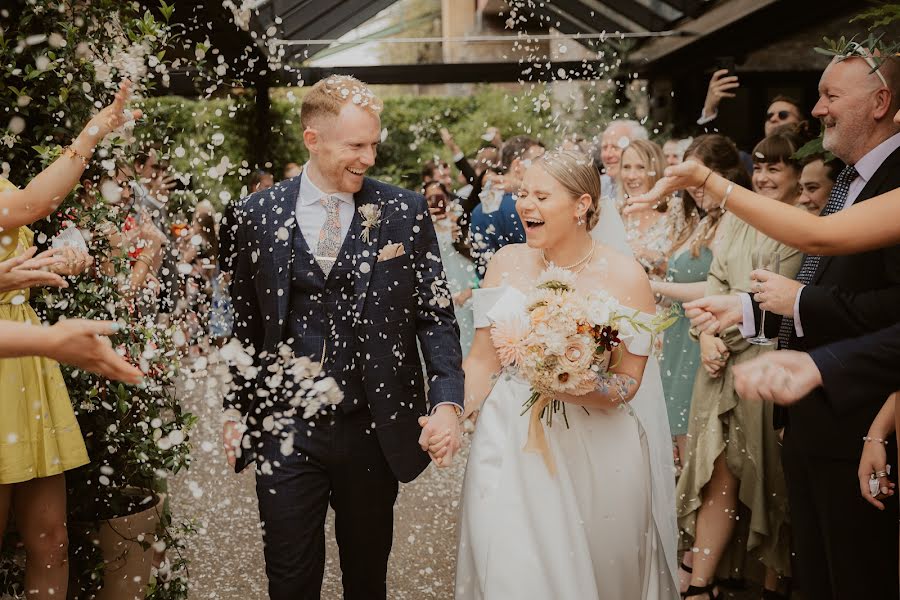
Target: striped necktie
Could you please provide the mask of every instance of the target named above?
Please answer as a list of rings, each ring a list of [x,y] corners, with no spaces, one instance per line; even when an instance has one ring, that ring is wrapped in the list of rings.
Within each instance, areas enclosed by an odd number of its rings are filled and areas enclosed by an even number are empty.
[[[341,227],[339,210],[340,200],[335,196],[324,196],[321,201],[326,211],[326,220],[319,234],[319,239],[316,251],[316,260],[327,278],[337,257],[341,242]]]
[[[859,176],[854,166],[846,165],[835,181],[828,201],[819,216],[825,216],[835,213],[843,209],[847,199],[851,183]],[[821,255],[805,255],[801,267],[796,277],[797,281],[804,285],[809,285],[813,280],[821,260]],[[779,333],[779,349],[789,349],[791,337],[794,331],[794,319],[790,317],[784,317],[781,322]]]

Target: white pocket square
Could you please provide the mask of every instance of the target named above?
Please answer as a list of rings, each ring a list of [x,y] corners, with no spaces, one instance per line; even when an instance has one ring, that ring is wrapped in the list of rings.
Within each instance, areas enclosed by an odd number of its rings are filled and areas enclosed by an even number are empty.
[[[405,254],[405,249],[402,243],[388,243],[379,250],[377,262],[382,262],[396,258]]]

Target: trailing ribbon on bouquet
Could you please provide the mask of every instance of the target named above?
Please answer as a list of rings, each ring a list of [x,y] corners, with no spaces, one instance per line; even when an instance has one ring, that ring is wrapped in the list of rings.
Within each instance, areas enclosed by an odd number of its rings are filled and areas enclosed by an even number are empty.
[[[552,477],[556,474],[555,462],[550,451],[543,425],[541,421],[544,412],[554,400],[550,395],[533,392],[532,397],[533,401],[530,406],[530,410],[528,436],[523,450],[527,452],[534,452],[541,455]]]

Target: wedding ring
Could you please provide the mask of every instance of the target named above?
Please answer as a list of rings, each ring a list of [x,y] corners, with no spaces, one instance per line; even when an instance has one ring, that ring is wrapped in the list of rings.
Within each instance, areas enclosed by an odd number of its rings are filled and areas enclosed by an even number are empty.
[[[879,478],[883,477],[887,477],[887,475],[888,475],[886,471],[882,470],[875,473],[875,477]]]

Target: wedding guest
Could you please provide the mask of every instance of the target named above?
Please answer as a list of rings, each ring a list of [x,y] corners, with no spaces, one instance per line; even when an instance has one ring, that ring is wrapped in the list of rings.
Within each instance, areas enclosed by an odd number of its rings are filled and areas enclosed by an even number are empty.
[[[294,162],[290,162],[285,165],[283,172],[283,179],[289,179],[295,177],[301,173],[302,169],[298,163]]]
[[[711,195],[705,195],[703,187],[686,188],[684,197],[685,211],[692,212],[698,208],[705,213],[694,228],[686,228],[676,242],[664,281],[650,281],[655,294],[664,296],[678,303],[702,298],[706,289],[706,282],[715,249],[723,243],[719,228],[724,212],[718,206],[718,199]],[[683,461],[685,454],[688,419],[695,379],[700,365],[699,345],[689,335],[690,321],[685,317],[681,317],[664,333],[660,367],[671,431],[675,439],[679,459]],[[695,137],[684,156],[708,167],[725,178],[742,184],[749,181],[740,159],[737,149],[729,139],[717,134]]]
[[[509,139],[504,143],[500,157],[499,175],[492,183],[491,189],[484,190],[489,196],[482,196],[482,201],[473,211],[471,217],[470,233],[473,256],[479,275],[483,275],[490,257],[502,247],[510,243],[524,243],[525,233],[520,219],[515,209],[515,195],[518,191],[524,173],[534,160],[542,155],[545,149],[542,143],[528,136],[520,135]]]
[[[826,162],[823,154],[817,154],[804,159],[803,168],[800,178],[801,193],[796,206],[805,207],[810,213],[819,214],[826,204],[838,174],[842,171],[844,164],[838,159],[833,159]]]
[[[864,402],[831,404],[830,398],[814,391],[808,400],[787,409],[784,441],[785,463],[791,501],[797,566],[803,591],[815,598],[837,598],[857,596],[890,597],[897,596],[897,577],[858,579],[860,571],[895,572],[897,565],[897,502],[887,502],[885,512],[873,511],[854,494],[847,493],[844,483],[857,477],[860,450],[858,442],[865,435],[883,403],[884,396],[867,396]],[[900,301],[900,277],[897,245],[885,249],[830,258],[808,255],[797,281],[760,271],[755,274],[755,299],[742,301],[749,309],[745,316],[737,298],[738,321],[745,330],[755,329],[756,313],[761,307],[772,313],[772,329],[779,334],[781,347],[811,350],[849,337],[877,331],[898,321],[893,307]],[[893,56],[874,59],[864,48],[853,46],[854,53],[835,58],[825,70],[820,81],[820,97],[813,114],[826,123],[823,146],[849,165],[841,173],[823,213],[831,213],[890,190],[900,185],[897,175],[900,162],[900,128],[890,120],[900,107],[900,66]],[[723,302],[733,312],[734,298],[704,298],[692,307],[700,315],[710,312],[714,320],[724,321],[726,312],[711,305]],[[855,383],[842,391],[848,396],[854,393]]]
[[[638,140],[649,140],[649,135],[646,129],[637,121],[621,119],[615,119],[609,123],[601,136],[599,145],[595,146],[592,155],[595,165],[602,165],[601,178],[601,189],[604,196],[611,196],[615,193],[620,167],[620,160],[624,149],[632,142]]]
[[[569,151],[584,154],[586,151],[586,141],[584,137],[577,133],[572,133],[563,137],[559,147],[563,151]]]
[[[66,260],[63,248],[54,248],[35,256],[37,249],[34,245],[21,254],[13,258],[0,262],[0,293],[10,291],[46,286],[62,288],[67,288],[68,284],[60,275],[51,271],[49,267],[63,264]]]
[[[740,87],[738,75],[730,75],[728,69],[719,69],[713,73],[709,83],[707,93],[700,117],[697,121],[698,125],[710,125],[718,116],[718,108],[722,99],[735,97],[735,90]],[[771,100],[767,109],[763,125],[765,136],[769,136],[778,127],[790,124],[799,124],[805,121],[804,111],[798,101],[786,95],[778,95]]]
[[[16,512],[16,522],[26,549],[25,587],[32,599],[66,598],[68,580],[65,471],[84,465],[90,460],[58,364],[40,356],[0,359],[0,398],[0,437],[4,442],[0,447],[0,536],[6,527],[11,506]],[[0,180],[0,226],[5,234],[0,241],[0,261],[20,256],[32,245],[33,234],[27,226],[53,212],[77,184],[96,147],[107,134],[123,125],[127,118],[140,118],[140,111],[125,111],[130,91],[130,82],[122,82],[113,103],[93,117],[78,136],[53,163],[32,179],[24,189],[18,190],[4,178]],[[40,321],[28,302],[29,290],[14,290],[0,293],[0,319],[9,322],[39,325]],[[75,275],[87,268],[92,261],[86,253],[71,254],[64,264],[52,267],[60,275]]]
[[[468,352],[474,333],[472,306],[468,301],[472,294],[473,285],[477,282],[474,266],[470,258],[459,252],[455,246],[456,238],[463,234],[457,225],[461,212],[459,205],[442,182],[434,180],[424,185],[423,193],[428,203],[437,236],[441,257],[450,290],[454,299],[456,319],[460,330],[460,342],[464,354]]]
[[[271,188],[274,184],[274,177],[271,172],[261,169],[256,169],[251,173],[247,183],[248,193],[253,193]]]
[[[892,189],[872,198],[872,202],[856,203],[836,213],[817,216],[798,206],[792,206],[754,192],[744,186],[736,185],[728,196],[727,207],[730,213],[775,240],[810,254],[829,256],[867,252],[900,243],[900,226],[897,217],[900,213],[900,188]],[[665,175],[649,193],[643,196],[629,198],[624,213],[631,214],[656,206],[659,198],[668,196],[679,190],[699,186],[706,179],[705,189],[722,197],[730,185],[729,180],[719,177],[713,172],[707,180],[708,170],[692,159],[665,171]],[[737,324],[737,320],[719,324],[714,329]],[[894,125],[900,126],[900,110],[893,118]],[[707,323],[702,320],[694,326]]]
[[[697,214],[686,208],[680,197],[673,196],[658,203],[655,210],[644,212],[624,218],[627,238],[636,258],[644,267],[652,279],[660,279],[665,275],[668,259],[676,241],[685,235],[697,223]],[[661,149],[654,141],[636,140],[628,144],[621,155],[617,192],[617,207],[624,208],[629,196],[637,196],[647,193],[662,176],[666,164]]]
[[[107,338],[119,331],[119,324],[111,322],[74,319],[64,319],[49,327],[36,326],[30,323],[16,323],[0,319],[0,359],[39,356],[101,375],[106,378],[132,384],[140,384],[143,374],[119,355],[112,347]]]
[[[220,304],[226,300],[226,294],[222,286],[217,259],[219,253],[215,219],[215,209],[209,201],[203,200],[196,205],[190,229],[181,244],[181,253],[180,264],[185,265],[185,293],[186,309],[183,313],[189,326],[186,338],[191,340],[191,352],[196,355],[207,350],[206,345],[210,338],[222,338],[229,334],[227,323],[221,321],[227,316],[221,310],[227,311],[227,307]]]
[[[129,261],[130,268],[126,286],[121,289],[128,299],[143,305],[146,310],[150,300],[141,293],[152,284],[152,303],[156,304],[159,294],[170,292],[155,278],[169,258],[169,238],[158,227],[154,218],[145,206],[135,206],[139,202],[134,196],[134,174],[127,165],[119,165],[112,176],[105,170],[99,177],[99,185],[94,186],[90,178],[82,180],[81,202],[87,205],[96,202],[98,195],[108,204],[121,208],[118,222],[108,221],[98,224],[98,234],[108,238],[111,249]],[[116,271],[112,260],[105,260],[98,265],[104,274],[111,275]],[[176,261],[171,259],[171,270],[177,270]],[[117,215],[111,211],[110,216]]]
[[[464,215],[470,215],[481,200],[481,194],[490,172],[496,173],[499,169],[500,152],[498,147],[491,144],[481,147],[476,154],[473,162],[469,160],[455,141],[451,133],[445,128],[441,128],[440,133],[442,140],[447,148],[451,153],[453,162],[468,184],[455,193],[463,199],[461,205]]]
[[[771,349],[749,344],[735,327],[714,336],[704,333],[699,336],[702,370],[698,372],[692,396],[687,438],[686,461],[676,492],[680,530],[690,546],[690,586],[686,591],[686,598],[701,600],[708,594],[719,595],[716,578],[741,578],[744,574],[746,556],[762,561],[766,568],[765,589],[777,594],[778,576],[790,574],[790,564],[787,492],[779,457],[777,432],[771,427],[773,410],[770,405],[742,402],[733,387],[733,367]],[[724,244],[716,249],[707,281],[706,296],[750,290],[753,252],[762,251],[779,254],[782,273],[791,276],[799,270],[802,254],[763,235],[727,214],[719,228]],[[753,149],[754,164],[753,187],[758,193],[793,205],[798,195],[799,166],[792,157],[800,145],[796,135],[789,132],[780,132],[766,138]]]
[[[445,161],[432,159],[425,162],[422,168],[421,174],[423,185],[436,181],[442,183],[449,191],[452,187],[452,179],[449,165]]]
[[[680,138],[671,138],[664,143],[662,148],[665,160],[667,166],[672,166],[681,163],[684,159],[686,150],[692,143],[692,138],[678,139]]]

